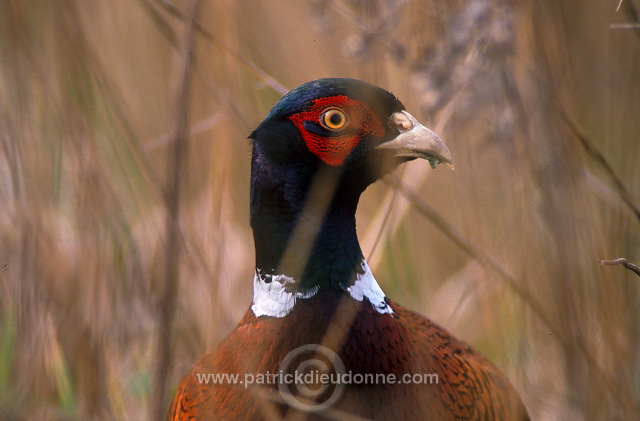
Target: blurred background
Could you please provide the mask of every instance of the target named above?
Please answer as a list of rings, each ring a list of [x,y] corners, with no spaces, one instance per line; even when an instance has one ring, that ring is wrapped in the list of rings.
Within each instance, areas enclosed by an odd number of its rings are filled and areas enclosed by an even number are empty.
[[[442,136],[454,155],[456,171],[414,161],[365,192],[358,213],[358,229],[365,254],[387,296],[430,317],[479,350],[509,375],[535,420],[640,420],[640,278],[622,266],[600,266],[599,259],[625,258],[640,264],[640,33],[640,1],[456,0],[192,1],[7,0],[0,3],[0,420],[154,420],[167,410],[174,388],[198,356],[228,334],[249,306],[252,298],[253,246],[248,220],[250,145],[247,136],[284,92],[308,80],[331,76],[360,78],[396,93],[411,113]]]

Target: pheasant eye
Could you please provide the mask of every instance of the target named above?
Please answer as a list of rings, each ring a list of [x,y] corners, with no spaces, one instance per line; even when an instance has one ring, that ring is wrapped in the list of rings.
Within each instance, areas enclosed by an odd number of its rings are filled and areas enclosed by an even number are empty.
[[[328,129],[333,131],[337,131],[343,129],[347,125],[348,119],[347,114],[343,110],[336,108],[330,108],[321,114],[320,118],[320,122],[322,126]]]

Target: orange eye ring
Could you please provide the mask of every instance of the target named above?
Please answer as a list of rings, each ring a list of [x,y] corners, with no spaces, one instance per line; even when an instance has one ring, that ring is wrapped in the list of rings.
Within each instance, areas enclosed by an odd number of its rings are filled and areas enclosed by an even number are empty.
[[[326,110],[321,114],[320,119],[320,124],[327,129],[333,131],[338,131],[343,129],[347,126],[348,122],[348,116],[343,110],[338,108],[333,107]]]

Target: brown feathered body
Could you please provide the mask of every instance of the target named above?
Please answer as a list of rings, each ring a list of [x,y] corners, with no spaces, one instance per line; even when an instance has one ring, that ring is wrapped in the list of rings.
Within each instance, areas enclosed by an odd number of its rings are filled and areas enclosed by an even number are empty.
[[[341,359],[348,373],[394,374],[389,378],[401,381],[406,373],[412,377],[408,384],[347,384],[337,403],[328,409],[330,416],[323,413],[305,413],[303,418],[288,419],[325,420],[347,415],[373,420],[527,420],[526,412],[517,394],[508,381],[490,362],[427,318],[391,302],[392,314],[380,314],[367,302],[357,302],[347,295],[336,293],[320,294],[298,303],[290,314],[282,318],[256,317],[250,309],[236,328],[216,349],[206,353],[195,365],[179,386],[172,405],[170,420],[267,420],[285,418],[299,411],[281,403],[277,385],[203,384],[198,380],[206,373],[238,373],[241,381],[247,374],[278,373],[284,355],[305,344],[329,344]]]

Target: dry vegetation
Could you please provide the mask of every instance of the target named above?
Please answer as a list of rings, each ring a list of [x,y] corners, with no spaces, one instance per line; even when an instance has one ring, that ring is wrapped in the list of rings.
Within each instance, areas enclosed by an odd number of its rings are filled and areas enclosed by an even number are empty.
[[[521,393],[534,419],[640,419],[640,277],[620,266],[600,266],[597,260],[621,257],[640,263],[640,31],[609,28],[612,23],[634,22],[640,13],[637,2],[567,1],[481,0],[202,1],[193,26],[194,1],[8,0],[0,4],[0,420],[153,419],[168,406],[168,397],[191,363],[228,333],[251,302],[253,247],[248,221],[249,142],[245,139],[283,92],[305,81],[324,76],[353,76],[388,88],[447,141],[456,161],[456,171],[412,163],[366,193],[357,219],[364,250],[387,295],[433,318],[478,348],[506,372]]]

